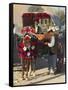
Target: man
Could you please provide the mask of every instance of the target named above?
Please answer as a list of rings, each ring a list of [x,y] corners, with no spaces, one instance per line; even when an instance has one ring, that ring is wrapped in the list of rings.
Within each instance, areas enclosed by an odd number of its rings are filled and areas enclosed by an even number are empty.
[[[53,29],[49,29],[48,32],[48,33],[50,37],[50,42],[45,42],[45,45],[48,45],[49,49],[48,50],[49,55],[48,58],[48,70],[49,70],[48,74],[53,73],[55,73],[56,67],[57,54],[56,53],[56,43],[54,34]]]

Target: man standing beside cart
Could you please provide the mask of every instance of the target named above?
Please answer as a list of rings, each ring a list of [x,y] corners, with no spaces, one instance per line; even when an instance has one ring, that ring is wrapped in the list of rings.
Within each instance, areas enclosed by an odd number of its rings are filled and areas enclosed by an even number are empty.
[[[57,52],[56,41],[53,29],[51,28],[47,30],[49,31],[48,32],[51,38],[50,37],[50,42],[45,42],[45,45],[48,45],[49,49],[48,47],[48,71],[49,69],[48,74],[55,73],[56,69],[56,65],[57,57]]]

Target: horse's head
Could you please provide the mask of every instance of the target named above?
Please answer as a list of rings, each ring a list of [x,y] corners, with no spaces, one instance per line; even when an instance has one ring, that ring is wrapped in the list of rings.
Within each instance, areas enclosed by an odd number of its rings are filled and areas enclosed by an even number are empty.
[[[38,39],[37,38],[35,35],[35,29],[34,28],[30,26],[25,26],[27,27],[24,27],[21,31],[22,34],[24,39],[25,36],[29,36],[30,37],[30,41],[34,41]]]
[[[23,38],[23,41],[22,41],[25,45],[26,47],[30,46],[31,41],[31,37],[29,35],[25,35]]]

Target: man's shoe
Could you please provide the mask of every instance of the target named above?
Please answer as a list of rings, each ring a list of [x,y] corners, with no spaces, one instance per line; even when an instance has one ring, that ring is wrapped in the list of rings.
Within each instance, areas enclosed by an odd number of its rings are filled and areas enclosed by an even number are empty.
[[[54,72],[52,68],[50,71],[51,74],[54,74]]]

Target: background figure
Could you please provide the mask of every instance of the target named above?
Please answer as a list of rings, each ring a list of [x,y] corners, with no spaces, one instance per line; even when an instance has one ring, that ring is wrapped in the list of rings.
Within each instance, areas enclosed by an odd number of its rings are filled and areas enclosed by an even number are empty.
[[[57,56],[56,51],[56,43],[54,33],[52,29],[51,28],[48,32],[51,38],[49,43],[45,42],[45,45],[48,45],[49,48],[48,53],[49,51],[48,62],[48,70],[49,70],[48,74],[53,73],[55,73],[56,67]]]
[[[65,50],[64,45],[65,47],[65,43],[64,40],[65,42],[64,36],[64,32],[59,32],[59,34],[57,38],[57,56],[58,60],[57,61],[57,68],[56,73],[60,73],[60,72],[64,71],[64,60],[65,54]]]
[[[37,30],[38,28],[37,32],[38,34],[42,34],[43,32],[42,33],[42,28],[41,24],[38,24],[37,28],[38,26]]]
[[[57,63],[57,68],[56,73],[58,73],[62,72],[63,68],[64,60],[64,53],[63,49],[64,51],[63,46],[61,42],[58,42],[57,55],[58,60]]]

